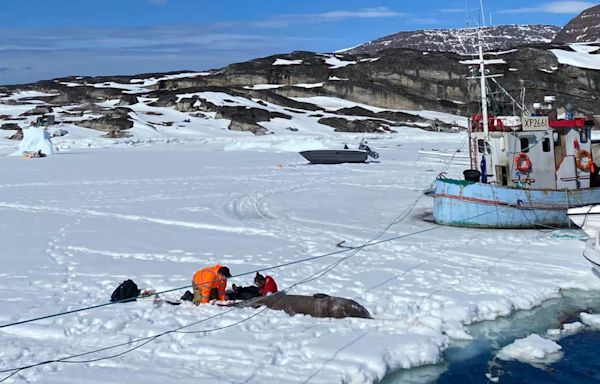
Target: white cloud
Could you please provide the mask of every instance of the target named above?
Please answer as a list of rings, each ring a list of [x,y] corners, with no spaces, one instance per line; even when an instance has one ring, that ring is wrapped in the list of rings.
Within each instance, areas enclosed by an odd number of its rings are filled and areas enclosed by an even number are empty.
[[[446,9],[441,9],[440,12],[445,13],[457,14],[458,13],[464,13],[467,11],[463,8],[444,8]]]
[[[507,14],[530,13],[536,13],[569,14],[577,14],[598,4],[584,1],[560,1],[556,2],[550,2],[538,6],[499,10],[495,13]]]
[[[336,10],[319,13],[293,14],[282,14],[273,16],[266,19],[250,21],[222,22],[212,24],[213,27],[220,28],[248,27],[269,29],[284,28],[289,28],[294,24],[316,22],[336,22],[344,20],[355,19],[389,18],[398,17],[405,17],[410,14],[394,11],[386,7],[373,7],[371,8],[365,8],[357,10]]]
[[[338,20],[356,18],[382,18],[406,16],[406,14],[404,13],[393,11],[386,7],[375,7],[373,8],[364,8],[356,11],[340,10],[326,12],[322,13],[301,15],[301,17],[311,18],[312,17],[324,20]]]

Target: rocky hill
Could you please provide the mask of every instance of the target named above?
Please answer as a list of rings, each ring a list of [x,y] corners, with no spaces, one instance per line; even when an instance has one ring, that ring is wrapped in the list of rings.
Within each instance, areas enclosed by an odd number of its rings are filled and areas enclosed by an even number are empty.
[[[396,48],[414,49],[423,51],[438,52],[450,52],[462,54],[474,53],[477,46],[477,28],[464,28],[462,29],[437,29],[402,32],[380,38],[345,51],[345,53],[357,54],[364,53],[374,53],[385,49]],[[524,46],[548,43],[552,41],[561,28],[556,26],[548,25],[502,25],[483,28],[483,41],[487,51],[507,50]]]
[[[585,10],[580,14],[569,22],[556,36],[554,40],[555,43],[575,43],[596,42],[600,42],[600,5],[598,5]]]
[[[111,77],[69,77],[22,85],[0,87],[0,111],[18,111],[0,115],[0,126],[10,130],[36,119],[47,119],[51,113],[55,121],[73,124],[106,132],[107,137],[121,137],[129,135],[131,130],[141,126],[150,131],[185,128],[183,121],[197,123],[196,127],[215,127],[258,134],[275,133],[280,129],[298,132],[314,127],[345,132],[388,132],[399,126],[438,129],[455,125],[454,118],[439,118],[426,110],[465,116],[477,112],[479,95],[478,82],[466,80],[475,68],[467,57],[453,53],[420,51],[396,48],[369,54],[324,54],[301,52],[271,56],[235,64],[210,72],[190,72]],[[567,46],[548,46],[522,48],[496,54],[488,67],[491,72],[504,75],[499,81],[507,91],[516,96],[525,88],[525,104],[541,101],[545,95],[556,95],[559,107],[571,102],[579,114],[600,116],[600,57],[591,49],[578,53]],[[492,110],[497,113],[514,113],[509,98],[498,92]],[[587,67],[578,66],[579,61],[587,63]]]

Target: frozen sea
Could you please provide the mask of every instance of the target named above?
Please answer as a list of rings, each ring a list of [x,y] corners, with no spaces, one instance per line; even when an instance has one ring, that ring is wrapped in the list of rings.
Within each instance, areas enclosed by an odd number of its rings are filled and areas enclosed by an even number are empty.
[[[318,279],[295,287],[291,292],[301,294],[325,293],[355,299],[369,310],[374,319],[321,319],[246,308],[232,311],[213,305],[156,306],[151,300],[121,304],[17,326],[0,328],[0,371],[136,340],[205,319],[188,330],[196,333],[170,333],[118,358],[82,363],[54,363],[20,371],[6,382],[51,383],[163,382],[244,383],[371,383],[399,370],[446,363],[456,343],[471,343],[479,337],[473,325],[531,310],[571,289],[589,292],[600,289],[600,279],[593,275],[582,255],[584,234],[577,230],[544,231],[476,230],[436,226],[427,220],[433,201],[421,194],[441,171],[458,176],[464,167],[419,157],[419,148],[455,149],[465,141],[463,133],[434,133],[398,127],[397,133],[368,137],[369,145],[382,156],[366,164],[309,165],[295,152],[309,144],[319,148],[357,144],[363,136],[325,133],[308,137],[272,135],[261,137],[238,134],[183,140],[170,139],[109,142],[73,129],[73,136],[55,141],[61,151],[49,158],[26,161],[18,157],[0,157],[0,241],[3,251],[0,260],[0,324],[106,302],[116,285],[130,277],[141,286],[163,290],[188,285],[195,270],[220,262],[239,274],[334,251],[340,240],[354,246],[370,241],[379,233],[382,240],[411,235],[363,249]],[[343,254],[269,271],[282,289],[288,287],[340,260]],[[126,346],[87,357],[95,358],[126,351]],[[14,143],[0,142],[3,153],[11,153]],[[248,284],[251,277],[239,277],[229,283]]]

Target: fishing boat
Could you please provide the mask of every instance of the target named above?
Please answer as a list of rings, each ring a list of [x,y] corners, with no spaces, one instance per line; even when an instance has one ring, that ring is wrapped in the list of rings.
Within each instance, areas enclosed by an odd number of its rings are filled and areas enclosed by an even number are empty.
[[[560,227],[570,226],[570,221],[566,211],[570,208],[600,204],[600,188],[596,188],[596,177],[598,173],[591,154],[591,131],[594,120],[574,116],[574,107],[567,105],[564,118],[558,118],[554,95],[545,97],[543,103],[533,103],[533,113],[512,98],[512,102],[522,111],[521,115],[497,116],[488,112],[488,96],[486,78],[498,77],[486,71],[483,49],[480,43],[478,60],[469,60],[469,64],[477,62],[479,69],[474,77],[480,81],[481,101],[481,113],[471,115],[468,132],[470,168],[464,172],[465,179],[445,178],[443,174],[437,178],[434,191],[433,218],[436,223],[447,225],[486,228],[513,228]]]

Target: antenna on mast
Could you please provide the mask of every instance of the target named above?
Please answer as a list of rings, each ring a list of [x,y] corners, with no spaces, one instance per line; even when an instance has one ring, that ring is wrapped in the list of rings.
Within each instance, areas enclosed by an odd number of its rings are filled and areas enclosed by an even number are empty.
[[[466,25],[467,29],[469,26],[469,22],[470,20],[468,8],[468,0],[465,0],[465,9]]]
[[[484,7],[483,4],[483,0],[480,0],[480,4],[481,22],[481,26],[484,27],[486,26],[485,17]]]

